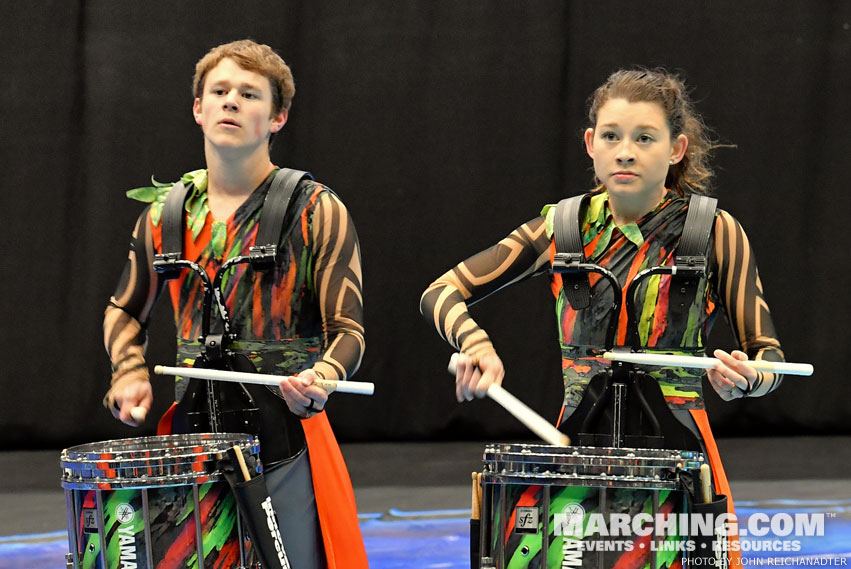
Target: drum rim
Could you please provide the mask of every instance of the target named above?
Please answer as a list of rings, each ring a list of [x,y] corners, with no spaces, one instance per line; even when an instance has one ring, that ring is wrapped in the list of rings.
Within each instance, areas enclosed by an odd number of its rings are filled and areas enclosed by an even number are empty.
[[[186,441],[185,445],[179,446],[173,445],[150,450],[161,450],[196,447],[210,442],[219,443],[247,443],[250,447],[258,443],[256,436],[245,433],[189,433],[183,434],[158,435],[139,437],[131,437],[86,443],[67,448],[61,452],[61,456],[78,458],[79,456],[97,453],[102,454],[117,454],[123,451],[118,448],[112,448],[128,443],[141,444],[149,442],[157,442],[170,441],[181,442]],[[126,449],[122,452],[138,452],[142,449]],[[99,451],[95,445],[100,445]]]
[[[218,456],[234,445],[238,445],[250,456],[256,458],[259,466],[259,442],[256,436],[242,433],[189,433],[106,440],[83,444],[63,450],[60,456],[60,465],[62,469],[61,484],[65,489],[109,489],[177,486],[201,482],[222,480],[223,476],[217,468]],[[127,476],[130,471],[143,471],[137,476]],[[131,456],[135,453],[150,453],[150,456]],[[146,450],[144,444],[151,444],[151,448]]]
[[[676,456],[678,460],[697,458],[702,458],[702,452],[691,450],[667,449],[632,447],[573,446],[558,446],[535,443],[487,443],[484,453],[519,452],[527,451],[523,454],[535,455],[536,454],[558,456],[571,455],[606,456],[621,455],[625,457],[640,458],[672,458]]]
[[[676,486],[676,472],[698,468],[705,462],[703,454],[697,451],[683,451],[675,449],[648,449],[625,447],[588,447],[584,446],[562,447],[539,444],[513,443],[491,443],[486,446],[483,455],[483,481],[499,484],[505,484],[584,485],[655,489],[670,489]]]

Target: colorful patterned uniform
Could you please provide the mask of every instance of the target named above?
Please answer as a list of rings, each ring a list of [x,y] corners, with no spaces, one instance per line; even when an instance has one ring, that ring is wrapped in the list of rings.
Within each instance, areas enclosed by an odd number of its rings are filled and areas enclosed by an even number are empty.
[[[742,227],[727,213],[719,210],[715,221],[708,278],[700,280],[697,296],[687,313],[668,306],[669,276],[653,276],[640,286],[636,298],[640,341],[648,350],[701,355],[711,326],[719,309],[726,312],[742,349],[752,359],[783,360],[750,245]],[[467,307],[506,286],[549,271],[555,250],[553,235],[554,206],[546,206],[539,217],[524,224],[494,246],[465,260],[432,283],[422,296],[420,309],[425,318],[435,326],[439,334],[459,350],[477,358],[494,349],[488,336],[469,315]],[[657,208],[636,222],[617,227],[609,210],[606,191],[591,196],[580,224],[587,261],[604,267],[614,273],[625,294],[627,286],[640,270],[659,265],[672,265],[688,208],[688,202],[669,191]],[[607,280],[591,274],[592,306],[581,311],[572,310],[563,293],[561,275],[551,275],[551,287],[555,298],[564,383],[564,419],[577,407],[591,378],[608,365],[599,357],[605,343],[613,292]],[[711,462],[717,493],[731,495],[705,414],[700,376],[691,370],[667,368],[648,371],[657,378],[666,400],[679,420],[699,434]],[[761,372],[749,396],[761,396],[779,387],[781,376]],[[626,303],[624,299],[619,317],[615,345],[625,345],[627,330]]]
[[[292,221],[293,230],[284,237],[279,249],[282,256],[274,272],[264,273],[257,278],[249,264],[236,265],[223,281],[224,297],[239,341],[234,348],[249,356],[261,372],[288,375],[312,366],[321,378],[345,380],[359,367],[364,347],[362,312],[360,255],[356,231],[345,207],[333,193],[315,182],[308,182],[308,188],[294,196],[290,211],[299,212]],[[105,326],[106,342],[112,361],[124,369],[143,354],[145,338],[144,327],[164,282],[152,268],[153,256],[162,250],[162,229],[157,212],[151,213],[156,204],[140,217],[133,235],[128,263],[117,290],[110,303],[116,310],[109,311]],[[246,254],[253,244],[264,199],[272,180],[273,174],[224,222],[216,222],[208,214],[197,223],[188,215],[184,257],[204,267],[211,279],[227,258]],[[200,278],[186,269],[179,278],[167,283],[174,308],[178,342],[178,363],[189,366],[200,351],[197,341],[201,331],[202,288]],[[214,313],[212,332],[221,331],[221,325]],[[198,200],[205,200],[206,194],[202,192]]]
[[[668,307],[669,276],[654,276],[639,287],[636,305],[640,312],[639,331],[641,343],[652,351],[702,353],[710,327],[720,307],[727,311],[742,348],[752,359],[783,360],[746,234],[728,213],[720,211],[716,219],[709,277],[700,281],[698,296],[686,314]],[[421,312],[447,341],[464,353],[477,356],[494,349],[487,335],[470,316],[465,308],[506,286],[549,271],[555,247],[552,235],[555,206],[546,206],[541,216],[521,226],[498,244],[464,261],[436,280],[422,295]],[[687,211],[687,201],[669,192],[657,208],[637,222],[617,228],[608,209],[606,192],[592,196],[581,224],[585,255],[589,262],[603,266],[615,274],[624,291],[638,271],[658,265],[672,265]],[[555,296],[560,345],[562,349],[565,387],[564,405],[575,408],[589,379],[606,365],[597,355],[603,350],[613,291],[606,280],[593,273],[590,277],[594,302],[587,310],[574,311],[564,298],[560,274],[551,276],[551,287]],[[670,370],[661,377],[668,404],[675,408],[703,408],[700,376],[683,369]],[[764,395],[778,386],[781,378],[763,373],[753,387],[751,395]],[[626,344],[626,305],[623,301],[615,344]]]
[[[248,356],[260,372],[289,376],[311,367],[322,378],[344,381],[358,369],[364,348],[360,255],[356,231],[344,205],[331,191],[316,182],[307,182],[305,188],[294,195],[285,225],[293,230],[282,235],[277,266],[270,272],[256,274],[248,263],[234,266],[223,281],[223,294],[238,341],[230,347]],[[167,187],[162,186],[136,224],[126,269],[107,310],[104,324],[105,342],[115,369],[114,382],[129,370],[144,365],[145,329],[153,306],[165,282],[152,268],[153,258],[162,248],[162,225],[159,218]],[[264,200],[276,171],[275,170],[225,222],[214,221],[206,206],[206,171],[196,171],[183,177],[195,183],[195,191],[189,201],[183,257],[196,262],[207,271],[211,281],[225,260],[238,255],[247,255],[254,241]],[[179,278],[167,282],[175,314],[179,365],[191,366],[200,351],[202,288],[200,279],[192,271],[184,270]],[[279,518],[288,517],[279,505],[288,502],[285,495],[296,470],[310,472],[306,457],[284,472],[273,469],[266,477]],[[306,488],[300,483],[299,498],[306,492],[313,508],[309,473]],[[221,323],[214,311],[211,332],[221,332]],[[177,382],[175,399],[179,400],[185,389],[183,382]],[[293,525],[310,526],[303,518],[292,520]],[[281,519],[282,535],[287,535],[288,520]],[[281,401],[281,413],[290,413]],[[287,423],[282,414],[281,429]]]

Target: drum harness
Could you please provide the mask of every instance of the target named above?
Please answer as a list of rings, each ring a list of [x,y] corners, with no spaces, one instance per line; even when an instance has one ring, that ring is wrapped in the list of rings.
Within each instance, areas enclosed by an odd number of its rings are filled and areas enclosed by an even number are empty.
[[[258,372],[248,357],[229,348],[237,339],[221,288],[225,273],[237,264],[248,263],[257,274],[272,271],[277,267],[278,245],[283,237],[292,231],[296,221],[294,214],[289,211],[292,198],[313,176],[307,172],[283,168],[276,173],[264,201],[254,244],[247,255],[241,255],[227,259],[217,271],[212,281],[202,266],[183,258],[184,222],[184,204],[191,188],[178,181],[167,195],[162,214],[163,253],[156,254],[153,267],[165,280],[175,279],[183,269],[190,269],[199,277],[203,288],[201,335],[201,357],[195,360],[194,367]],[[264,466],[268,468],[300,453],[304,447],[304,434],[300,421],[287,410],[280,393],[270,387],[190,379],[188,388],[175,409],[173,420],[174,428],[181,432],[247,432],[261,437],[261,453]],[[223,462],[224,473],[232,487],[255,542],[263,567],[289,567],[262,474],[252,478],[239,476],[238,456]],[[214,302],[222,323],[222,333],[212,334],[210,324]]]
[[[639,272],[626,289],[627,335],[628,347],[614,345],[623,295],[622,289],[615,275],[604,267],[587,261],[584,254],[580,226],[580,213],[587,195],[562,199],[556,207],[554,223],[554,238],[556,249],[551,271],[562,275],[564,295],[574,310],[583,310],[591,305],[591,290],[588,273],[597,273],[608,281],[614,293],[605,343],[606,350],[625,349],[642,350],[635,311],[635,293],[640,282],[653,275],[671,275],[669,304],[687,310],[696,295],[699,280],[706,275],[708,264],[708,249],[717,200],[694,193],[690,198],[684,227],[673,265],[652,267]],[[633,364],[613,361],[612,369],[593,377],[580,404],[562,426],[577,443],[597,446],[658,448],[662,447],[701,450],[697,438],[670,413],[655,379],[634,369]],[[612,420],[606,427],[612,434],[598,434],[594,428],[608,407]],[[637,416],[624,403],[629,392],[637,401],[641,415]],[[638,429],[638,434],[625,434],[629,426]]]
[[[281,169],[276,174],[267,193],[261,213],[254,246],[250,247],[248,255],[239,255],[226,260],[218,270],[211,282],[205,270],[196,263],[183,258],[184,222],[184,202],[191,188],[178,181],[170,191],[163,207],[162,253],[156,255],[152,266],[166,281],[178,277],[181,270],[188,268],[194,272],[202,283],[203,293],[201,332],[201,357],[195,360],[194,367],[226,369],[256,373],[256,369],[247,357],[230,349],[237,338],[221,287],[225,274],[236,265],[248,263],[256,273],[270,272],[276,268],[279,242],[291,231],[295,221],[288,210],[293,196],[305,180],[313,180],[312,174],[298,170]],[[191,379],[186,392],[175,409],[174,424],[176,432],[247,432],[261,435],[263,460],[267,467],[297,454],[304,446],[303,432],[299,421],[287,410],[279,393],[270,387],[227,384]],[[211,334],[211,318],[214,302],[222,324],[222,333]],[[284,430],[279,423],[282,415],[286,424]],[[260,411],[269,407],[269,413]]]
[[[562,199],[555,208],[554,235],[556,250],[551,271],[562,275],[564,295],[574,310],[583,310],[591,305],[591,290],[588,273],[598,273],[610,283],[614,296],[606,337],[606,350],[642,351],[634,298],[641,281],[653,275],[670,275],[669,304],[686,311],[698,293],[699,280],[707,276],[710,238],[718,200],[703,195],[691,194],[683,231],[676,251],[673,265],[651,267],[637,273],[626,289],[627,346],[614,346],[623,295],[622,289],[615,275],[604,267],[588,262],[585,257],[580,228],[582,209],[588,196],[583,195]],[[666,403],[657,380],[627,362],[613,362],[611,368],[594,376],[574,413],[564,421],[560,427],[579,445],[596,446],[704,450],[695,433],[677,419]],[[690,511],[695,513],[720,515],[727,512],[727,496],[713,494],[709,503],[700,497],[699,471],[686,470],[679,473],[679,482],[688,497]],[[713,558],[712,547],[689,553],[690,560],[705,554]],[[625,405],[628,393],[637,400],[638,407]],[[698,542],[712,543],[713,536],[697,536]],[[606,424],[604,413],[610,414],[610,421]],[[626,434],[631,428],[636,434]]]

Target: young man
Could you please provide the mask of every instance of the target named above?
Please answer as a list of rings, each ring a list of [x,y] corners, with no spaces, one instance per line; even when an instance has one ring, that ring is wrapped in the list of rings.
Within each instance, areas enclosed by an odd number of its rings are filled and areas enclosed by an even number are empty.
[[[328,393],[311,383],[317,378],[347,380],[359,367],[364,347],[359,246],[355,228],[344,205],[331,191],[314,181],[304,181],[293,193],[272,269],[261,272],[248,263],[229,266],[222,271],[222,294],[235,338],[227,347],[262,372],[282,375],[279,397],[264,389],[253,391],[260,411],[261,459],[292,567],[366,567],[366,561],[354,511],[341,517],[336,503],[333,521],[323,517],[325,467],[317,462],[322,454],[339,454],[323,411]],[[295,88],[289,67],[267,46],[244,40],[215,47],[195,65],[193,114],[203,133],[207,169],[184,174],[181,182],[190,187],[184,210],[183,258],[199,264],[212,280],[228,259],[247,254],[254,244],[264,201],[278,169],[270,160],[270,140],[285,125]],[[105,344],[113,366],[112,386],[104,402],[121,421],[133,425],[151,408],[152,392],[144,357],[146,325],[160,290],[167,283],[175,312],[179,365],[191,366],[204,351],[197,339],[205,332],[202,280],[189,269],[168,281],[154,269],[155,255],[163,252],[164,201],[172,185],[164,184],[135,191],[132,196],[153,203],[139,218],[133,235],[127,267],[104,317]],[[175,425],[188,424],[182,408],[192,386],[181,380],[176,385]],[[223,333],[223,316],[211,309],[209,333]],[[351,499],[351,487],[343,466],[345,484],[331,483],[330,490]]]

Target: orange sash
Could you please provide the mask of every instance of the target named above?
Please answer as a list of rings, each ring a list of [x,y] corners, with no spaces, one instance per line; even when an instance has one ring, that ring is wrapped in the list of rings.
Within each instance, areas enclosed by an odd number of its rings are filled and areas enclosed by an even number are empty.
[[[358,523],[355,499],[349,475],[339,447],[324,411],[301,421],[305,433],[312,473],[317,510],[329,569],[368,569],[368,563],[362,537]]]
[[[707,415],[705,409],[692,409],[690,412],[700,432],[708,457],[712,475],[715,493],[727,496],[728,514],[735,515],[734,506],[730,488],[718,451],[717,446],[711,431]],[[728,555],[731,569],[742,567],[741,554],[739,550],[739,540],[737,525],[733,525],[728,536]]]

